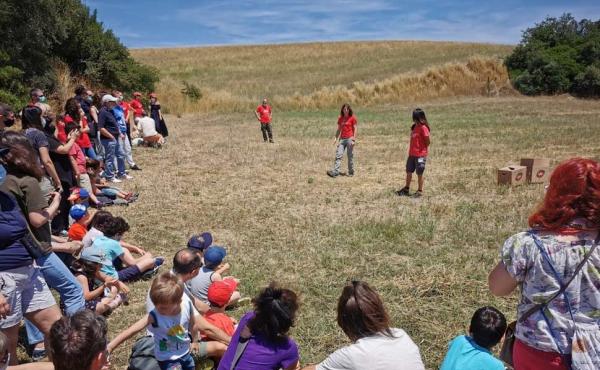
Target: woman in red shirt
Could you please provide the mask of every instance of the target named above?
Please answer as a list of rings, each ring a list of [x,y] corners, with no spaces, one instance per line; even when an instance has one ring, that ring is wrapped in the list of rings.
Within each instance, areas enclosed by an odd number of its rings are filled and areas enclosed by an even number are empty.
[[[339,175],[339,171],[344,152],[347,151],[348,161],[348,176],[354,176],[353,155],[353,146],[355,145],[357,130],[357,121],[349,104],[344,104],[341,109],[340,115],[338,119],[336,134],[334,138],[334,142],[337,146],[334,169],[326,172],[331,177],[335,177]]]
[[[413,124],[411,127],[411,133],[409,149],[409,156],[406,165],[406,186],[396,193],[401,196],[408,196],[413,173],[416,171],[418,178],[418,190],[412,195],[418,197],[422,196],[423,188],[423,178],[430,140],[430,128],[424,111],[417,107],[413,112],[412,116],[413,120]]]
[[[69,98],[65,104],[65,110],[64,123],[68,124],[73,122],[79,125],[80,135],[76,142],[82,150],[86,157],[93,159],[97,159],[96,154],[91,142],[88,134],[90,130],[86,117],[79,102],[74,98]]]

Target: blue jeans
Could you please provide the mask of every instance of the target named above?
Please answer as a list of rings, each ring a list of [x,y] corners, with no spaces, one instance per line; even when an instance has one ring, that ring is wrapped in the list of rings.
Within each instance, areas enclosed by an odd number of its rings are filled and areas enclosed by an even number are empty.
[[[184,356],[178,359],[174,360],[162,361],[158,361],[161,370],[195,370],[195,363],[190,353],[189,353]]]
[[[91,159],[97,160],[98,159],[94,149],[92,145],[91,147],[87,148],[82,148],[82,150],[87,157]]]
[[[116,156],[117,164],[117,176],[119,177],[125,175],[125,169],[124,154],[117,140],[103,139],[100,140],[105,150],[105,156],[104,160],[105,168],[105,177],[108,179],[112,179],[115,177],[114,168],[114,162]]]
[[[85,301],[82,288],[74,276],[64,263],[59,258],[54,252],[36,259],[36,263],[39,267],[49,287],[59,292],[61,300],[66,308],[66,314],[69,316],[85,308]],[[26,319],[26,327],[29,344],[35,344],[44,341],[43,334],[32,324]]]

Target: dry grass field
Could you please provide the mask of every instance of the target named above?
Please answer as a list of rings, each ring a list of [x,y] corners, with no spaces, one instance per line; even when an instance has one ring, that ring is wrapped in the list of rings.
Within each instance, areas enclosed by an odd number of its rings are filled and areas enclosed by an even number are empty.
[[[355,150],[356,176],[329,179],[324,172],[331,167],[335,150],[331,141],[339,108],[308,111],[283,111],[274,106],[275,144],[264,144],[252,112],[198,114],[166,117],[172,134],[163,150],[136,148],[133,155],[144,170],[122,186],[141,193],[139,201],[127,207],[110,210],[127,218],[133,230],[124,238],[170,259],[193,232],[212,231],[217,243],[226,246],[232,274],[241,279],[241,292],[251,296],[273,279],[300,292],[302,304],[292,335],[300,344],[302,364],[317,362],[348,341],[335,323],[335,303],[347,279],[365,279],[382,294],[394,325],[405,329],[419,346],[428,370],[438,368],[451,338],[465,331],[474,309],[491,303],[505,312],[509,319],[514,318],[517,295],[499,300],[487,291],[487,274],[497,261],[499,248],[507,236],[526,228],[527,216],[544,195],[543,184],[510,188],[497,186],[495,168],[517,162],[522,155],[551,157],[553,165],[572,156],[600,157],[600,102],[560,97],[511,97],[467,98],[354,108],[359,121],[358,143]],[[419,200],[394,195],[404,178],[411,109],[418,105],[426,111],[432,127],[432,144],[426,173],[425,196]],[[233,56],[219,67],[214,60],[206,70],[190,68],[188,78],[198,71],[200,85],[253,86],[258,70],[242,73],[246,64],[229,65]],[[132,283],[131,305],[114,313],[109,320],[111,337],[142,315],[149,282]],[[285,88],[312,91],[320,79],[291,64],[294,78]],[[132,340],[114,353],[113,362],[115,369],[125,369]],[[365,66],[362,76],[347,74],[345,79],[385,78],[375,65],[371,74]],[[275,58],[282,47],[265,48],[264,61]],[[264,72],[276,77],[286,67],[269,65]],[[231,81],[207,72],[217,70],[233,73]],[[151,58],[154,51],[135,51],[139,57]],[[328,84],[344,83],[334,72]],[[231,311],[238,318],[248,306]],[[243,94],[258,97],[251,87]],[[391,45],[389,61],[396,59]],[[416,62],[404,69],[421,68]],[[399,60],[390,73],[404,64]],[[175,58],[160,63],[173,64]]]
[[[264,96],[268,96],[279,105],[294,109],[306,109],[307,105],[314,107],[315,103],[322,107],[332,108],[331,100],[348,99],[338,90],[354,87],[360,99],[365,86],[375,88],[378,82],[387,81],[400,87],[398,92],[391,88],[395,101],[411,99],[423,93],[413,84],[396,81],[424,72],[433,66],[441,66],[447,63],[462,64],[474,56],[495,59],[505,56],[512,50],[512,46],[485,44],[446,42],[401,41],[359,42],[313,43],[302,44],[158,49],[139,49],[130,51],[138,61],[158,67],[162,78],[157,88],[162,103],[171,113],[225,111],[245,111]],[[203,97],[199,102],[190,101],[182,95],[183,81],[196,85],[202,91]],[[443,84],[445,71],[438,73],[435,69],[432,84]],[[479,73],[477,69],[467,75],[466,82]],[[320,91],[307,103],[301,97],[313,95]],[[473,90],[481,90],[466,83],[461,86]]]

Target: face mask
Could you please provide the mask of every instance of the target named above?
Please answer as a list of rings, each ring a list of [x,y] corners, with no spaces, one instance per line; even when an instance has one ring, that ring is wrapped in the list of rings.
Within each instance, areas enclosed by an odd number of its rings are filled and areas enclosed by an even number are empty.
[[[4,124],[6,127],[10,127],[14,125],[15,121],[14,118],[10,119],[9,119],[8,118],[4,120]]]
[[[39,98],[39,102],[44,103],[47,101],[46,97],[44,96],[40,96]]]
[[[86,99],[86,101],[91,102],[89,103],[93,102],[93,97],[89,96],[87,96]]]
[[[6,170],[3,165],[0,164],[0,187],[3,184],[6,178],[7,174]],[[1,367],[0,369],[1,370]]]

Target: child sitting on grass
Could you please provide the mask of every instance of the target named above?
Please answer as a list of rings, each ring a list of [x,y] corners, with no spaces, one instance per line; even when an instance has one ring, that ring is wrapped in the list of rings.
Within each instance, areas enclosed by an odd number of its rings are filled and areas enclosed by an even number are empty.
[[[209,287],[213,282],[231,279],[237,282],[233,277],[227,277],[223,278],[221,274],[229,268],[229,264],[223,264],[223,260],[226,255],[226,251],[223,247],[214,245],[208,248],[204,251],[204,264],[197,276],[196,276],[185,284],[192,295],[194,296],[204,303],[209,304],[207,295]],[[227,305],[227,306],[235,304],[241,298],[239,291],[234,291]]]
[[[199,343],[196,343],[196,333],[193,304],[184,294],[184,285],[176,276],[169,272],[163,272],[153,280],[150,290],[150,298],[155,308],[133,325],[121,333],[109,343],[108,348],[110,353],[123,342],[142,330],[146,328],[153,334],[154,344],[154,354],[161,370],[169,370],[174,369],[195,370],[195,363],[190,352],[199,350]]]
[[[440,370],[474,370],[478,369],[495,370],[505,370],[504,364],[493,356],[491,349],[502,339],[507,327],[505,316],[499,311],[493,307],[486,306],[478,309],[473,315],[469,329],[469,336],[461,335],[453,339],[450,344],[448,352],[441,366]]]
[[[68,236],[71,241],[82,241],[87,232],[87,227],[90,221],[88,210],[86,206],[81,204],[76,204],[71,207],[69,214],[70,216],[75,222],[69,227]]]
[[[75,260],[72,264],[71,268],[76,278],[83,290],[86,308],[96,312],[97,314],[108,315],[122,303],[126,298],[118,292],[126,289],[123,283],[117,280],[107,278],[99,272],[102,265],[111,262],[106,260],[101,250],[97,248],[86,248],[81,253],[79,260]],[[100,281],[102,283],[96,284]]]
[[[101,170],[100,161],[92,159],[86,159],[86,170],[91,182],[92,193],[100,197],[104,197],[107,202],[117,200],[114,204],[126,203],[130,203],[137,200],[137,194],[130,192],[126,192],[114,187],[110,186],[107,181],[99,176]]]
[[[129,226],[123,218],[119,217],[110,217],[102,226],[104,230],[98,230],[102,232],[103,236],[97,236],[93,241],[92,246],[101,249],[109,260],[113,261],[117,259],[128,266],[118,271],[113,264],[107,265],[102,265],[101,272],[111,277],[124,282],[140,279],[145,272],[155,273],[165,260],[159,257],[153,258],[151,254],[147,253],[136,259],[125,249],[121,246],[120,241],[124,234],[129,230]]]
[[[213,282],[209,287],[207,295],[210,307],[208,311],[203,314],[204,318],[209,322],[225,332],[229,337],[234,335],[236,321],[232,318],[225,314],[225,309],[231,299],[232,294],[234,293],[238,283],[232,279],[225,279],[227,280]],[[203,332],[201,335],[202,340],[206,340],[208,338]]]

